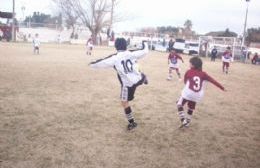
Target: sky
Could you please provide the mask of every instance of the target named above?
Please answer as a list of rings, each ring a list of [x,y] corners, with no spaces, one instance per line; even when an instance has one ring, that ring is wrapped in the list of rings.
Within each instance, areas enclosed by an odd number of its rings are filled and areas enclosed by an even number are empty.
[[[243,31],[243,27],[245,19],[246,8],[246,4],[245,0],[121,0],[116,10],[119,15],[126,19],[126,21],[117,23],[113,26],[116,32],[127,31],[135,31],[143,27],[172,26],[183,26],[185,20],[190,19],[193,24],[193,28],[197,33],[202,34],[212,31],[217,31],[224,30],[227,28],[241,35]],[[52,0],[16,0],[16,8],[17,18],[20,19],[24,16],[30,15],[34,11],[44,12],[50,14],[57,13],[53,5]],[[249,4],[248,23],[248,27],[260,27],[260,0],[251,0]],[[0,0],[0,11],[12,11],[12,0]],[[22,6],[25,6],[25,11],[22,13]]]

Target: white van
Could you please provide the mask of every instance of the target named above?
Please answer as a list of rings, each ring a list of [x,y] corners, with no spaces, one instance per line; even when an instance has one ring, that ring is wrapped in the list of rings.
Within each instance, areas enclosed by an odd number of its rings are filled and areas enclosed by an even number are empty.
[[[185,48],[184,52],[185,54],[194,55],[198,55],[199,53],[199,43],[195,42],[186,42],[185,44]]]
[[[174,43],[173,47],[176,51],[177,52],[182,53],[184,51],[185,47],[185,40],[183,39],[176,39]]]

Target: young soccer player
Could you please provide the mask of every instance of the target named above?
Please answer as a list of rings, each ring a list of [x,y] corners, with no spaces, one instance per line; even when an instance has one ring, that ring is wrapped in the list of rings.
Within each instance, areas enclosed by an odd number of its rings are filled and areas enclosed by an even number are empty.
[[[255,54],[251,61],[252,64],[257,64],[257,62],[260,62],[259,58],[258,53],[255,53]]]
[[[38,33],[36,33],[34,39],[33,40],[34,54],[37,54],[35,53],[39,54],[39,52],[40,42]]]
[[[122,106],[126,115],[126,117],[129,123],[127,127],[129,131],[130,130],[136,127],[137,125],[132,114],[132,110],[128,102],[134,100],[134,94],[137,87],[142,84],[147,84],[147,80],[145,75],[139,71],[137,64],[137,60],[145,56],[148,52],[148,44],[143,42],[143,48],[139,50],[132,51],[128,51],[127,48],[127,43],[125,39],[123,38],[118,38],[115,42],[115,47],[117,51],[117,53],[109,56],[103,59],[98,60],[90,63],[90,66],[94,68],[105,68],[109,67],[113,68],[117,71],[117,75],[120,83],[121,83],[121,93],[120,97]]]
[[[229,47],[227,47],[226,51],[223,53],[222,58],[223,66],[222,67],[223,73],[229,74],[228,73],[229,68],[230,64],[231,60],[232,62],[232,57],[231,48]]]
[[[92,53],[93,48],[94,46],[93,47],[93,42],[92,38],[89,38],[86,44],[87,50],[86,54],[89,55],[93,54]]]
[[[180,76],[179,68],[178,59],[182,61],[183,64],[184,62],[181,56],[178,55],[174,49],[172,49],[168,57],[169,72],[169,76],[168,76],[167,80],[171,80],[172,78],[172,70],[176,70],[176,72],[179,78],[180,81],[181,78],[181,74]]]
[[[178,113],[181,121],[182,123],[181,127],[186,126],[190,124],[193,112],[195,109],[196,103],[202,99],[204,92],[204,85],[207,80],[224,91],[225,90],[223,86],[206,73],[206,72],[202,71],[202,60],[198,57],[194,57],[190,59],[190,69],[185,73],[184,80],[185,86],[182,92],[181,96],[177,102]],[[187,103],[188,107],[187,115],[185,115],[183,106]]]

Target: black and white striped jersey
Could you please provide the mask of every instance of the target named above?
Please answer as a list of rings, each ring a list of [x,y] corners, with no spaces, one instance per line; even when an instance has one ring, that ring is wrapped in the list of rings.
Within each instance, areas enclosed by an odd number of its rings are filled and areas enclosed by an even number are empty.
[[[114,67],[117,72],[120,79],[119,79],[122,85],[127,87],[131,87],[132,86],[142,79],[141,73],[138,68],[137,61],[139,59],[145,56],[148,52],[148,44],[145,42],[143,45],[142,49],[131,51],[125,50],[127,51],[119,51],[115,54],[109,56],[103,59],[98,60],[90,63],[90,66],[94,68],[103,68]]]

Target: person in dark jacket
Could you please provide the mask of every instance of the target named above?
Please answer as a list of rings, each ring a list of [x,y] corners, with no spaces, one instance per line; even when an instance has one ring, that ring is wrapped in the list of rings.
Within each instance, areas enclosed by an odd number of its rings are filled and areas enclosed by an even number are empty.
[[[216,46],[215,45],[211,52],[211,61],[215,61],[215,60],[217,56],[218,51],[217,50]]]

